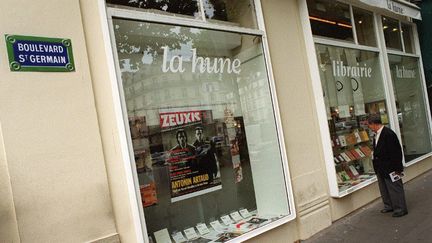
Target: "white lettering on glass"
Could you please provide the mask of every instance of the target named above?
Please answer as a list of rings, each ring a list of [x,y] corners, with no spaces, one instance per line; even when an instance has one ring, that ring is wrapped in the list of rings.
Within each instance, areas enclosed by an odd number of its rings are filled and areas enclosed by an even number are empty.
[[[416,73],[415,70],[411,69],[405,69],[405,68],[403,65],[400,69],[396,64],[396,77],[399,78],[414,78],[416,77]]]
[[[191,71],[193,73],[197,72],[201,73],[216,74],[227,72],[225,73],[231,73],[240,74],[241,70],[241,61],[238,59],[231,60],[230,58],[213,58],[197,56],[197,52],[194,47],[192,50]],[[180,72],[184,72],[186,71],[183,65],[183,56],[175,55],[169,58],[168,57],[169,48],[166,46],[162,47],[164,54],[163,52],[162,73],[171,72],[175,73]]]
[[[343,61],[332,61],[333,75],[335,77],[362,77],[371,78],[372,76],[372,68],[367,66],[365,62],[362,67],[358,62],[356,66],[345,66]]]
[[[173,56],[169,61],[169,66],[167,67],[168,51],[168,47],[167,48],[166,46],[161,48],[164,50],[163,58],[163,62],[162,71],[165,72],[171,71],[171,72],[175,73],[179,72],[183,73],[185,70],[183,67],[183,60],[181,56],[176,56],[178,55]],[[176,62],[177,59],[177,66],[175,66]]]

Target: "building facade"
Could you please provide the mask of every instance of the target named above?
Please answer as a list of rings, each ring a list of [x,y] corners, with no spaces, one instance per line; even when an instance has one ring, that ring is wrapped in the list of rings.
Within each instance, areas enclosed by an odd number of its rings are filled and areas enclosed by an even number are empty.
[[[0,9],[14,9],[0,16],[4,38],[0,44],[0,98],[0,175],[1,214],[0,241],[11,242],[211,242],[292,242],[307,238],[380,196],[371,163],[371,134],[365,122],[369,114],[380,114],[384,124],[396,131],[402,143],[407,182],[431,168],[431,119],[417,29],[414,19],[421,21],[420,8],[405,1],[388,1],[381,6],[370,0],[335,1],[321,0],[256,1],[124,1],[112,0],[84,1],[44,0],[35,4],[9,0],[0,2]]]

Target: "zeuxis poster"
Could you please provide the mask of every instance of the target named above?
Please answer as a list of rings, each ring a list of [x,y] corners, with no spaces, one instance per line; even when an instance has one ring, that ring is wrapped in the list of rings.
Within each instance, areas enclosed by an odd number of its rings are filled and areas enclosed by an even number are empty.
[[[211,110],[195,110],[165,110],[159,113],[163,144],[166,155],[166,162],[169,168],[169,172],[171,195],[171,201],[174,202],[211,192],[222,188],[219,169],[218,158],[216,151],[216,147],[217,135],[214,128],[215,124],[212,118]]]

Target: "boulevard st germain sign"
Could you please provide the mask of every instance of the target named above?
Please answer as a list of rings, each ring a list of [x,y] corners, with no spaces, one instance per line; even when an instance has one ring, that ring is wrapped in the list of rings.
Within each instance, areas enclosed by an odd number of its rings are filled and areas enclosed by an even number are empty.
[[[5,35],[9,61],[10,71],[29,71],[52,72],[70,72],[75,71],[72,49],[71,39],[52,38],[28,36],[12,35]]]

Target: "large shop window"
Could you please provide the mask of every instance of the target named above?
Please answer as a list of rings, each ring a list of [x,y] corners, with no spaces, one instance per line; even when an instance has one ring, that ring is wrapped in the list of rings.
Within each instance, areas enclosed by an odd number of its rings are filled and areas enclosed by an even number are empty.
[[[174,242],[208,242],[212,240],[223,242],[242,236],[266,225],[282,221],[293,214],[289,201],[286,177],[283,164],[263,50],[261,36],[137,21],[113,18],[113,26],[126,109],[127,113],[147,231],[152,242],[165,242],[171,238]]]
[[[427,116],[427,111],[425,103],[424,90],[422,86],[422,81],[419,69],[419,59],[416,57],[409,57],[389,54],[388,56],[392,78],[395,96],[396,100],[397,112],[405,160],[407,162],[431,152],[431,144],[430,131]]]
[[[371,158],[371,132],[367,127],[367,118],[369,114],[380,114],[384,124],[388,126],[388,119],[385,95],[378,53],[353,49],[316,44],[318,63],[328,122],[332,142],[334,163],[339,193],[343,194],[372,181],[376,179],[374,175]]]
[[[419,61],[414,45],[415,42],[414,37],[413,28],[410,23],[404,23],[397,20],[384,16],[382,17],[383,31],[388,52],[388,58],[395,97],[395,104],[397,112],[397,119],[399,126],[405,161],[408,164],[416,159],[432,152],[430,131],[428,115],[426,103],[425,90],[423,83]]]

